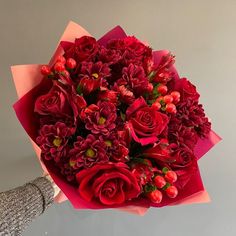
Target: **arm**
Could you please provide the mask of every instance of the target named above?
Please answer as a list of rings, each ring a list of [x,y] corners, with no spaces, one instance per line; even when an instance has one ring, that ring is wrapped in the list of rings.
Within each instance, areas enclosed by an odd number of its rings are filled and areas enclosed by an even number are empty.
[[[30,222],[38,216],[42,214],[53,202],[54,193],[54,189],[52,183],[48,178],[44,177],[40,177],[24,185],[8,191],[0,193],[0,235],[21,235],[22,232]]]

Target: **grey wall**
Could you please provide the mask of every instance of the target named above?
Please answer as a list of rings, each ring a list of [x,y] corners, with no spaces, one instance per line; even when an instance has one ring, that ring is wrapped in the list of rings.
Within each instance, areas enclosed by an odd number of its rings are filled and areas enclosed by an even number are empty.
[[[142,217],[114,211],[102,211],[98,212],[84,211],[75,211],[68,202],[51,207],[47,212],[31,224],[25,233],[26,236],[57,235],[81,235],[116,236],[120,235],[129,236],[154,235],[199,236],[212,235],[219,236],[223,234],[231,236],[236,235],[235,217],[236,181],[235,161],[236,119],[235,93],[236,87],[236,0],[171,0],[129,0],[110,1],[106,0],[95,1],[87,0],[72,0],[68,1],[44,0],[37,1],[29,0],[0,0],[0,113],[1,117],[0,128],[0,191],[15,187],[41,175],[42,171],[29,141],[25,133],[15,116],[11,106],[16,99],[16,95],[10,72],[10,65],[15,64],[46,63],[52,54],[56,44],[68,21],[72,20],[80,24],[96,37],[100,36],[115,25],[120,24],[129,34],[133,34],[142,40],[146,40],[156,49],[170,49],[177,57],[177,67],[181,76],[187,76],[198,88],[201,93],[201,101],[205,106],[205,110],[212,120],[214,130],[220,134],[224,140],[205,156],[199,163],[205,185],[212,198],[212,203],[208,204],[172,207],[160,209],[151,209],[146,216]]]

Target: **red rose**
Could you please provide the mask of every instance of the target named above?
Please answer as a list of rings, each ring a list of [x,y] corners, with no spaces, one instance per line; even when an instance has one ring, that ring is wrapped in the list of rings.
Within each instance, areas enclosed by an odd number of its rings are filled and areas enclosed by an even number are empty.
[[[52,88],[51,89],[48,93],[37,98],[35,105],[34,111],[40,114],[41,115],[49,115],[53,116],[57,118],[68,118],[68,122],[70,120],[75,122],[76,123],[77,118],[79,114],[79,111],[86,107],[86,102],[83,97],[77,94],[76,94],[75,90],[73,86],[71,87],[66,86],[55,81]]]
[[[197,169],[197,160],[192,150],[186,147],[185,147],[177,149],[174,153],[172,157],[176,160],[170,164],[170,168],[174,170],[178,176],[178,181],[176,182],[176,186],[179,188],[183,188],[188,182],[193,175],[194,174],[196,173]]]
[[[200,96],[196,89],[195,85],[193,85],[190,81],[185,78],[183,78],[176,81],[175,84],[174,90],[176,90],[180,92],[181,96],[181,100],[184,101],[189,98],[193,99],[194,100],[198,101],[198,100]]]
[[[174,153],[173,156],[175,160],[176,161],[171,164],[172,168],[177,169],[185,169],[191,167],[196,161],[197,160],[192,151],[192,150],[186,147],[182,148],[178,148]]]
[[[128,123],[129,128],[132,136],[135,141],[141,143],[142,145],[146,145],[151,143],[155,143],[158,139],[157,135],[160,135],[167,125],[169,120],[167,116],[153,108],[148,106],[142,96],[141,98],[136,99],[132,105],[128,108],[126,112]]]
[[[65,54],[64,56],[67,58],[74,58],[79,61],[83,61],[92,59],[97,53],[98,51],[98,45],[95,38],[88,36],[83,36],[80,38],[75,39],[75,40],[74,44],[70,44],[69,48],[68,46],[64,46]]]
[[[72,115],[72,109],[69,102],[67,93],[62,87],[59,83],[54,83],[53,87],[51,89],[48,93],[37,98],[35,105],[34,111],[40,114],[41,115],[54,115],[58,117],[64,116],[68,116]]]
[[[137,197],[141,191],[136,179],[133,174],[129,171],[127,166],[123,163],[108,163],[110,164],[96,165],[91,168],[84,170],[80,171],[76,176],[77,181],[79,185],[78,191],[82,198],[88,202],[95,201],[100,203],[104,205],[118,205]]]

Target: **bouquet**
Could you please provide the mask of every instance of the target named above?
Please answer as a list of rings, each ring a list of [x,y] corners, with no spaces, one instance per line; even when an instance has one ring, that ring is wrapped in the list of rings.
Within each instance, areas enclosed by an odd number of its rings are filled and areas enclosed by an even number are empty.
[[[151,47],[133,36],[127,36],[123,30],[118,26],[98,40],[91,36],[81,27],[71,21],[62,37],[54,55],[48,65],[13,66],[12,71],[19,99],[14,105],[16,115],[32,141],[43,168],[49,173],[62,192],[57,198],[59,202],[68,198],[76,209],[94,209],[115,208],[143,214],[150,207],[158,207],[197,202],[205,202],[209,199],[202,183],[197,161],[221,139],[211,129],[211,124],[204,112],[203,106],[199,102],[200,95],[193,84],[187,78],[180,78],[174,66],[175,58],[168,50],[153,51]]]

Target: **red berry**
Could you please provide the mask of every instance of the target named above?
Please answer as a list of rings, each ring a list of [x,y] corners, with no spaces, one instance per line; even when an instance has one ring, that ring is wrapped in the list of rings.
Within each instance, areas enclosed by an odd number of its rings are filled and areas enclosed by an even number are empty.
[[[171,186],[166,189],[166,194],[169,196],[167,197],[174,198],[178,195],[178,191],[176,187],[175,186]]]
[[[54,66],[55,71],[61,72],[65,70],[65,67],[63,63],[59,62],[57,62]]]
[[[160,203],[162,200],[162,194],[159,190],[155,190],[153,191],[148,193],[148,195],[147,195],[150,200],[155,203]]]
[[[51,70],[49,66],[47,65],[43,65],[41,68],[41,73],[44,75],[49,75],[51,72]]]
[[[160,110],[161,106],[161,104],[157,101],[155,101],[152,105],[152,107],[156,109],[156,110]]]
[[[74,69],[75,68],[77,63],[76,62],[73,58],[68,58],[66,62],[66,66],[70,69]]]
[[[147,90],[150,94],[153,90],[153,84],[152,83],[148,83]]]
[[[56,62],[61,62],[63,64],[67,63],[66,62],[66,60],[64,56],[61,55],[57,57]]]
[[[155,186],[158,188],[162,188],[166,185],[166,181],[163,177],[158,175],[158,177],[157,175],[154,179]]]
[[[174,98],[170,95],[165,95],[163,99],[166,104],[171,103],[172,103],[173,99]]]
[[[177,112],[176,107],[173,103],[170,103],[166,104],[166,112],[171,113],[176,113]]]
[[[167,86],[164,85],[160,85],[159,87],[158,85],[157,92],[163,95],[165,95],[166,94],[168,90]]]
[[[180,93],[178,91],[175,91],[171,92],[171,94],[172,98],[173,96],[173,101],[174,103],[178,103],[180,100]]]
[[[161,96],[157,98],[155,102],[159,102],[163,101],[164,97],[162,96]]]
[[[172,184],[173,183],[177,181],[177,174],[173,171],[167,171],[166,175],[165,173],[165,178],[168,182]]]

